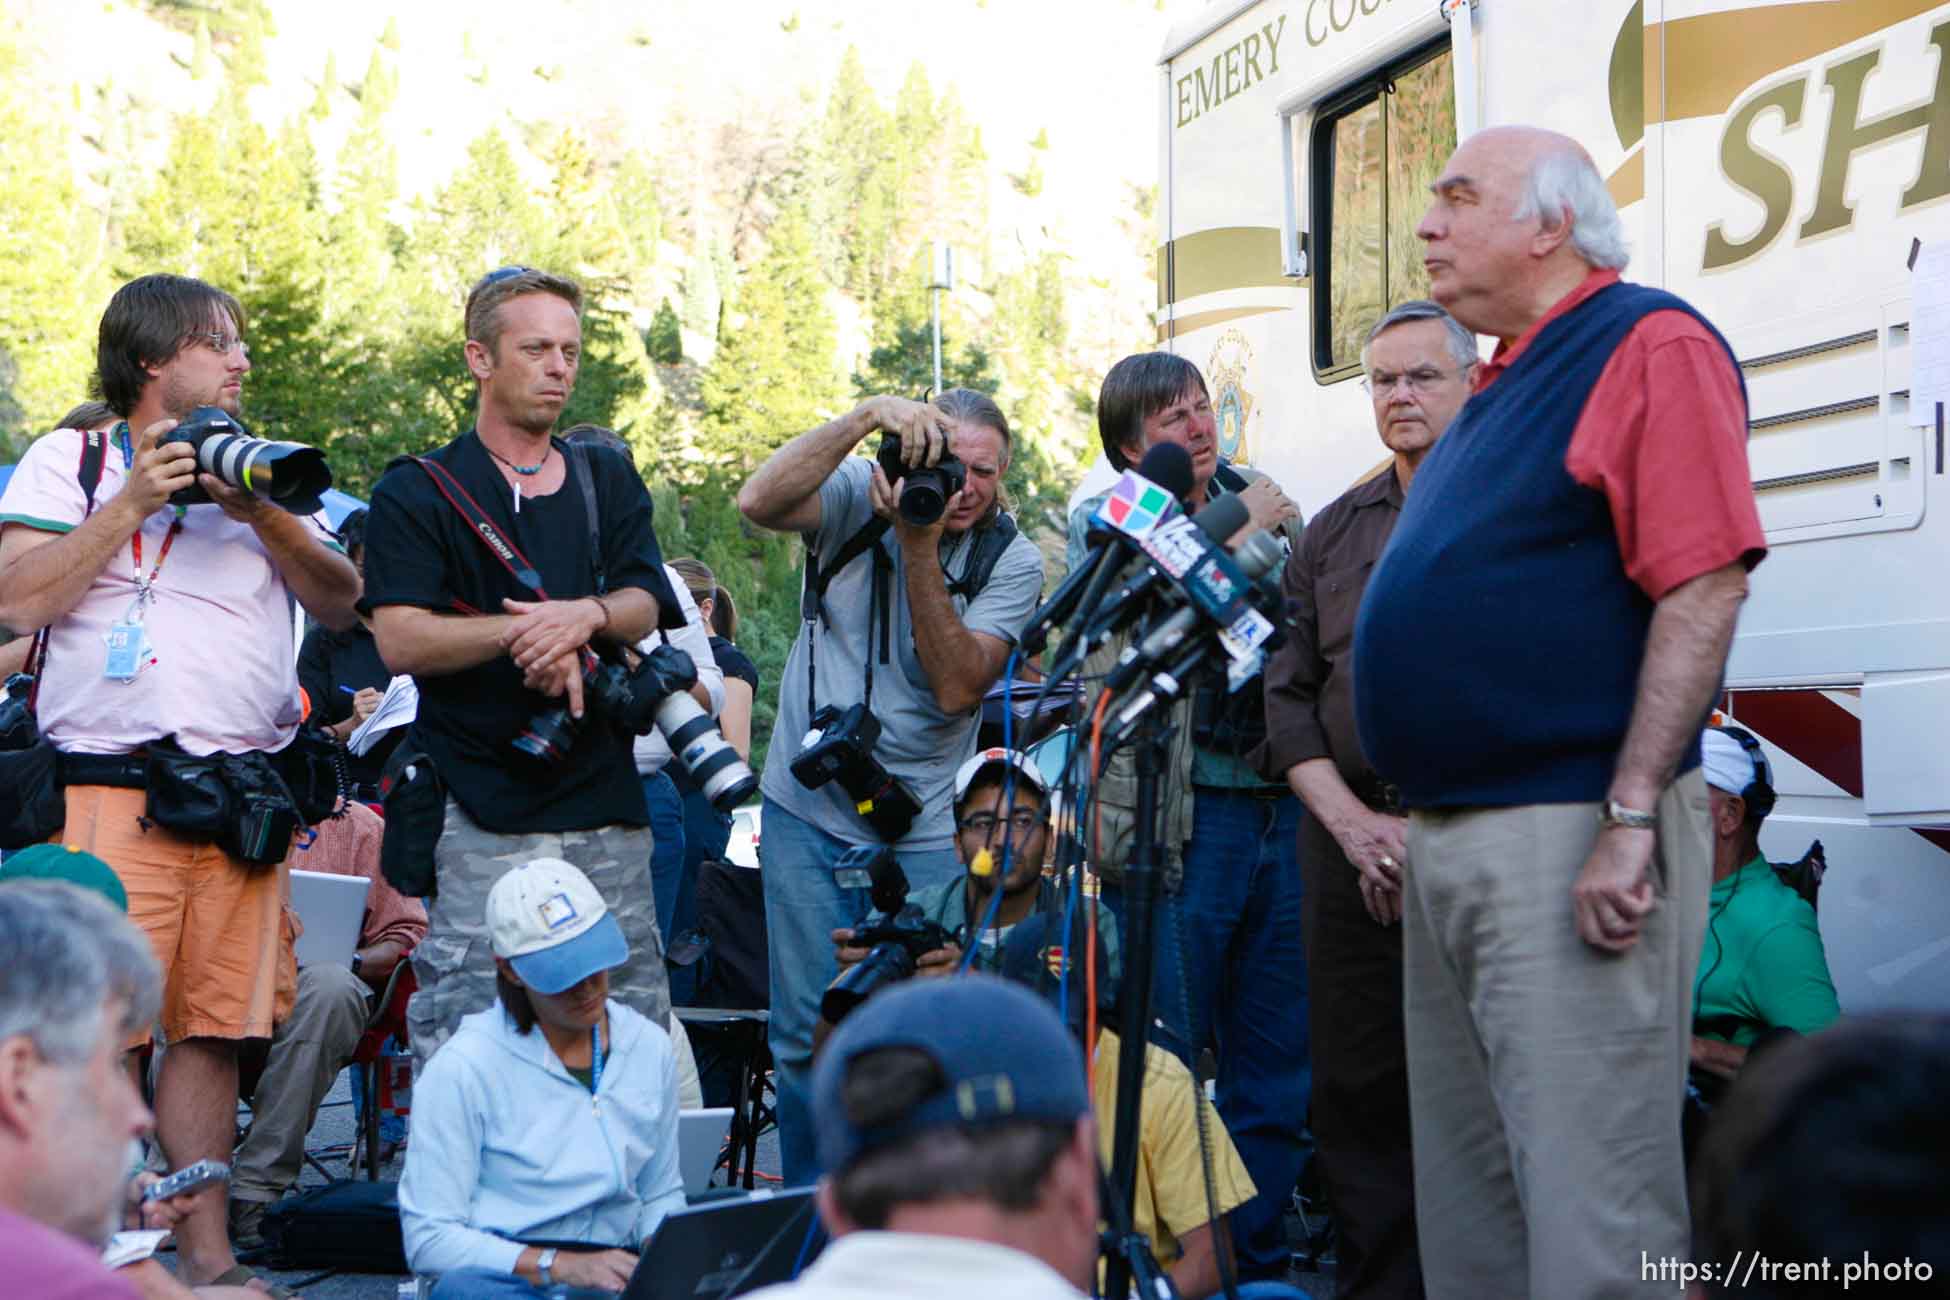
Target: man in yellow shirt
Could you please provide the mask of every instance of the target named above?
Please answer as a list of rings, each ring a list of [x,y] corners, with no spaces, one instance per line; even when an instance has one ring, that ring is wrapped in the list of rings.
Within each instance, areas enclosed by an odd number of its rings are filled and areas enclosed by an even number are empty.
[[[1140,1146],[1131,1218],[1136,1231],[1150,1240],[1154,1256],[1185,1300],[1219,1294],[1222,1282],[1214,1224],[1255,1195],[1255,1187],[1217,1111],[1179,1058],[1151,1043],[1146,1050],[1146,1076],[1140,1106]],[[1061,917],[1037,914],[1015,927],[1005,942],[1000,974],[1057,999],[1066,955],[1054,937],[1062,933]],[[1118,1075],[1119,1037],[1101,1024],[1117,1000],[1103,965],[1104,949],[1097,948],[1099,1023],[1095,1043],[1090,1045],[1092,1098],[1104,1166],[1110,1167]],[[1086,985],[1081,947],[1069,954],[1067,1017],[1074,1033],[1085,1036]],[[1240,1285],[1240,1297],[1296,1294],[1280,1284],[1253,1283]],[[1206,1152],[1210,1157],[1210,1197],[1206,1177]],[[1086,926],[1078,923],[1071,933],[1086,934]]]

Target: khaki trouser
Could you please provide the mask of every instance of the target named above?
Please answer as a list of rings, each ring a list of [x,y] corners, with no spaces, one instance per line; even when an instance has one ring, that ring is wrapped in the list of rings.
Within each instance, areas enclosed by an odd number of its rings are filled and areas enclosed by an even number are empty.
[[[1647,1279],[1641,1260],[1687,1257],[1689,1236],[1679,1120],[1689,1045],[1692,984],[1703,937],[1710,883],[1711,853],[1704,782],[1695,769],[1661,796],[1653,871],[1659,900],[1630,952],[1616,956],[1584,944],[1575,931],[1570,888],[1598,833],[1597,804],[1555,804],[1410,815],[1404,912],[1405,1005],[1418,1225],[1425,1283],[1430,1298],[1568,1300],[1671,1292],[1670,1284]]]
[[[248,1134],[236,1150],[231,1195],[238,1200],[265,1202],[277,1200],[296,1183],[301,1172],[305,1141],[318,1109],[363,1036],[374,991],[347,967],[314,964],[298,968],[298,994],[290,1015],[276,1027],[264,1070],[251,1100],[252,1115]]]

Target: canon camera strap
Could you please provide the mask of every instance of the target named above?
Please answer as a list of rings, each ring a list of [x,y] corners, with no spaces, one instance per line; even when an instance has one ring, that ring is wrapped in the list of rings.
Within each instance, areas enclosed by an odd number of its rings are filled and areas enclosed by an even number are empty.
[[[554,599],[545,591],[539,573],[511,538],[504,535],[469,492],[444,466],[428,457],[409,455],[395,460],[394,465],[409,461],[423,469],[445,499],[468,525],[471,532],[517,581],[546,601]],[[564,446],[565,459],[574,473],[584,501],[597,595],[606,594],[606,576],[601,554],[597,510],[591,471],[573,443]],[[458,600],[454,604],[464,612],[479,613]]]

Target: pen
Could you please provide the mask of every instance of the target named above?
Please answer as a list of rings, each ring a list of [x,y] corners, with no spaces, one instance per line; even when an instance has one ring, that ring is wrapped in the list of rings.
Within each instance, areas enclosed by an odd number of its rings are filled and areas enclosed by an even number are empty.
[[[338,689],[344,693],[349,694],[356,695],[357,691],[354,687],[341,683]]]

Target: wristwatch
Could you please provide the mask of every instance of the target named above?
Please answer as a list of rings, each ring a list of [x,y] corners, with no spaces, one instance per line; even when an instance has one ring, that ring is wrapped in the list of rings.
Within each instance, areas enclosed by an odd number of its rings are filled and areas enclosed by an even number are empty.
[[[1599,819],[1602,828],[1619,827],[1650,830],[1656,828],[1658,819],[1656,812],[1628,808],[1614,799],[1608,799],[1601,808]]]
[[[541,1287],[546,1288],[554,1286],[554,1281],[551,1275],[551,1269],[557,1257],[558,1252],[556,1248],[547,1248],[542,1251],[537,1260],[536,1265]]]
[[[354,975],[358,976],[362,974],[363,955],[359,952],[355,950],[351,958],[351,970]]]

